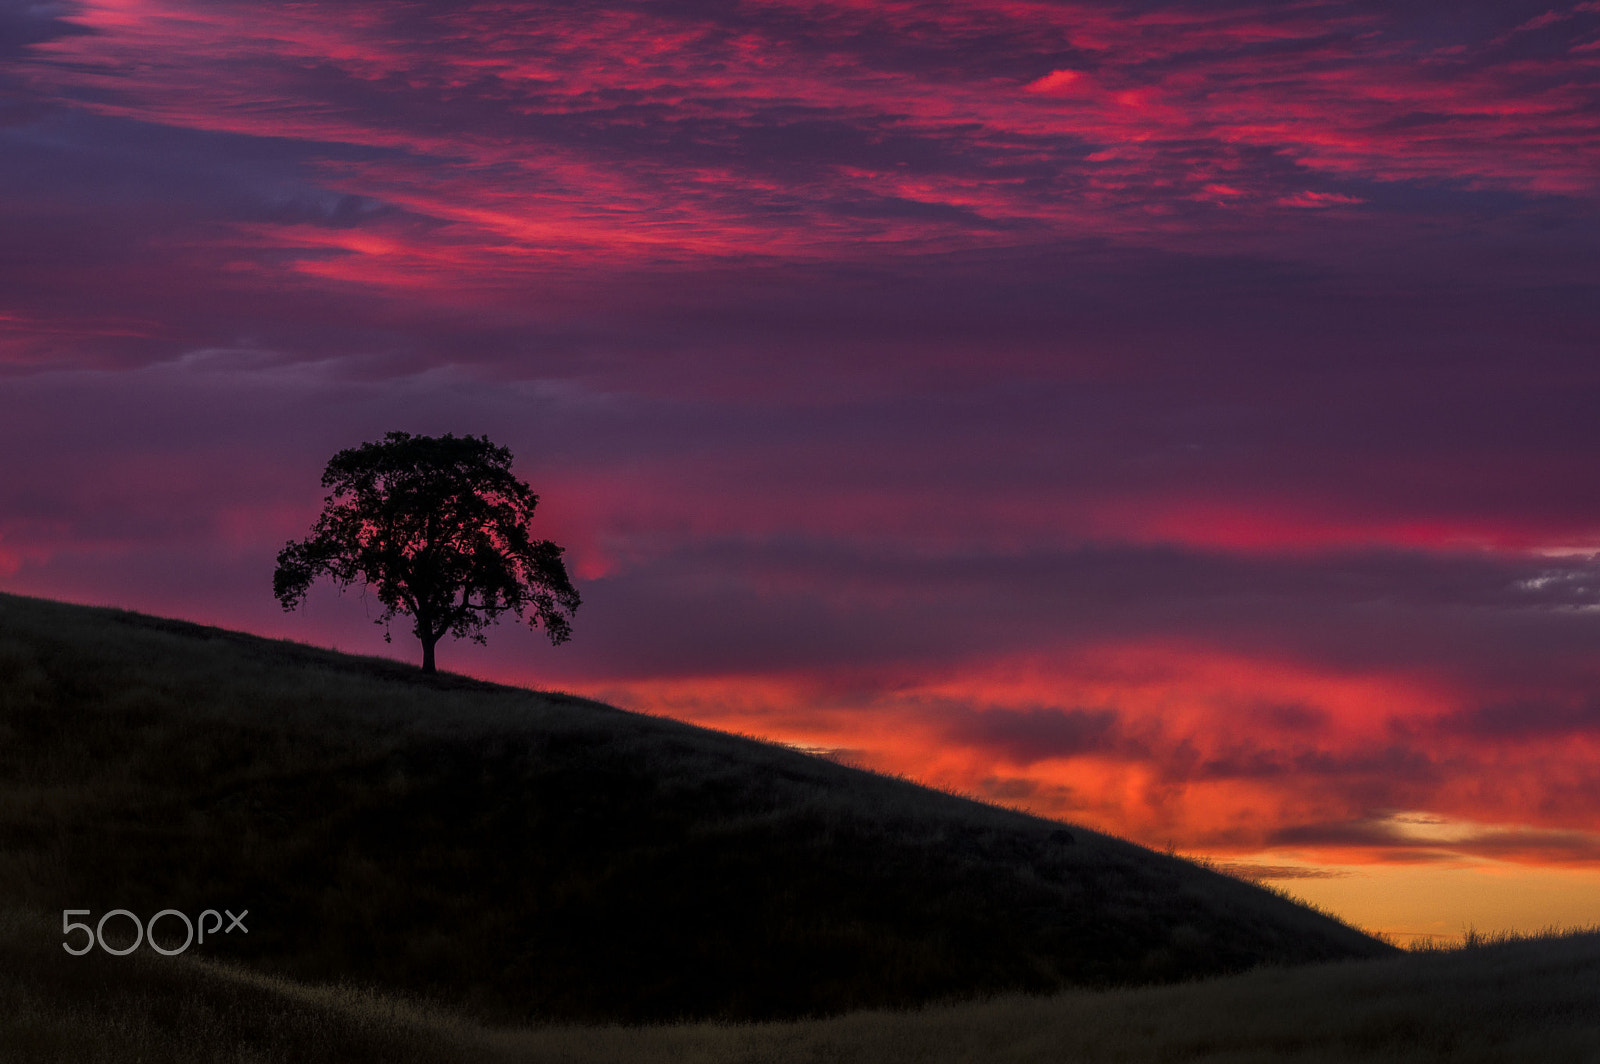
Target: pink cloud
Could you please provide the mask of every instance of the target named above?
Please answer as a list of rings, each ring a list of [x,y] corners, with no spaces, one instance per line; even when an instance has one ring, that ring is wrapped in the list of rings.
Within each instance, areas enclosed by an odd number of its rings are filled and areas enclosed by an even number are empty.
[[[1084,77],[1081,72],[1070,70],[1056,70],[1024,86],[1026,91],[1031,93],[1052,94],[1066,93]]]
[[[513,9],[440,9],[408,22],[386,8],[352,5],[333,20],[314,7],[269,10],[154,0],[87,5],[75,19],[96,32],[43,45],[28,74],[102,112],[179,126],[390,151],[382,162],[327,164],[331,186],[400,205],[455,231],[446,259],[345,234],[335,256],[318,254],[312,233],[256,229],[257,238],[301,246],[302,268],[319,277],[403,287],[410,276],[525,274],[575,256],[627,260],[699,256],[829,257],[1006,244],[1023,232],[1161,240],[1209,224],[1173,211],[1172,203],[1217,201],[1216,187],[1248,187],[1253,211],[1353,203],[1369,196],[1303,187],[1303,177],[1262,167],[1273,157],[1336,181],[1437,181],[1587,197],[1600,166],[1595,63],[1578,55],[1531,60],[1480,53],[1430,60],[1373,14],[1350,8],[1125,11],[1114,6],[997,3],[955,10],[911,3],[767,5],[736,30],[706,19],[603,9],[546,10],[524,19]],[[1013,51],[1077,48],[1094,70],[1059,67],[1017,80],[901,61],[896,40],[976,48],[992,40]],[[837,146],[781,167],[765,164],[753,141],[777,122],[827,133]],[[1010,174],[1048,158],[1059,176],[1046,189]],[[908,170],[890,147],[875,164],[873,143],[943,158]]]
[[[1366,201],[1360,198],[1336,193],[1321,193],[1306,191],[1287,197],[1280,198],[1277,202],[1281,205],[1300,208],[1323,209],[1333,207],[1357,205]]]

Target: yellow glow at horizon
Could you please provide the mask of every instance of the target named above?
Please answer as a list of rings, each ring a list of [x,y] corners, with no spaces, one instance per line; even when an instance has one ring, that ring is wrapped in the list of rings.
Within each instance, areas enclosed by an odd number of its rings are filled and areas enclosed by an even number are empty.
[[[1406,945],[1430,940],[1440,944],[1458,943],[1469,929],[1491,935],[1498,932],[1531,933],[1551,928],[1600,927],[1600,868],[1525,865],[1506,862],[1464,860],[1450,863],[1317,865],[1327,878],[1272,879],[1267,882],[1368,931],[1383,933]],[[1272,854],[1257,854],[1250,859],[1265,865],[1295,865],[1304,863]]]

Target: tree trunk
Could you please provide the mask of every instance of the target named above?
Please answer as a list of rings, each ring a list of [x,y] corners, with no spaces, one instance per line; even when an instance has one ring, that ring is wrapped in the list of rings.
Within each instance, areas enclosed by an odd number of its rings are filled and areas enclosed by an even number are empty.
[[[432,674],[436,672],[435,659],[435,647],[438,637],[418,636],[422,643],[423,655],[421,668],[424,674]]]

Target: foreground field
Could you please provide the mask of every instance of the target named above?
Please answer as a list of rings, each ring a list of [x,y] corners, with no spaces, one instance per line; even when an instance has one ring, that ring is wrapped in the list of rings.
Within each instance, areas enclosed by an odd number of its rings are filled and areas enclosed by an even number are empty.
[[[343,987],[309,987],[228,966],[141,956],[74,960],[42,948],[44,920],[12,915],[0,928],[0,1044],[16,1064],[202,1064],[249,1061],[258,1064],[453,1064],[471,1061],[553,1064],[789,1064],[1146,1064],[1345,1061],[1580,1062],[1600,1061],[1600,933],[1501,943],[1453,951],[1253,972],[1176,986],[1077,992],[1039,998],[1013,996],[906,1012],[864,1011],[823,1020],[737,1025],[703,1023],[666,1026],[491,1028],[390,996]]]

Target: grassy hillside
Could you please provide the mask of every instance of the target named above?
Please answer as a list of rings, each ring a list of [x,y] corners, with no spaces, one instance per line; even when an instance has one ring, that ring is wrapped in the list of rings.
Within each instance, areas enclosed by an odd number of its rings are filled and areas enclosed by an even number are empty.
[[[17,927],[44,928],[45,949],[75,972],[155,970],[205,957],[308,983],[350,982],[426,999],[492,1022],[790,1018],[988,993],[1182,980],[1258,966],[1388,954],[1389,947],[1267,891],[1105,836],[968,801],[768,745],[563,696],[534,693],[172,621],[0,595],[0,902]],[[216,937],[171,963],[144,950],[125,960],[61,955],[60,912],[249,910],[248,933]]]
[[[1300,1064],[1467,1062],[1474,1064],[1590,1064],[1600,1058],[1600,932],[1498,943],[1451,951],[1256,971],[1185,984],[990,1000],[898,1012],[864,1011],[827,1019],[737,1025],[705,1023],[633,1027],[487,1028],[456,1014],[349,987],[312,987],[182,956],[171,963],[151,956],[75,962],[45,942],[48,925],[0,921],[0,954],[24,964],[0,966],[0,1045],[17,1064],[235,1064],[650,1064],[1057,1064],[1226,1064],[1281,1062]]]

